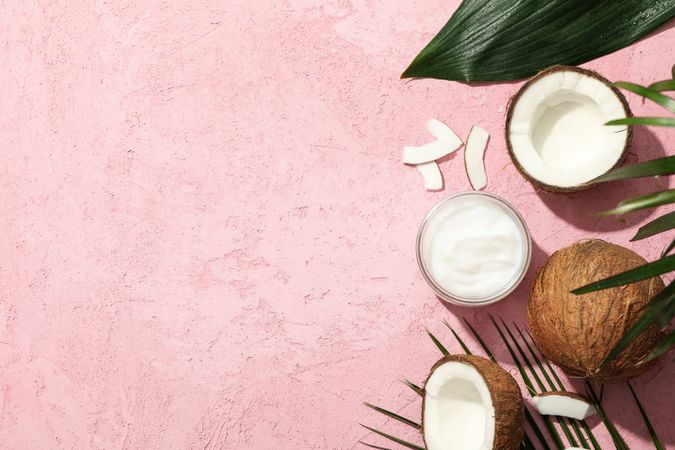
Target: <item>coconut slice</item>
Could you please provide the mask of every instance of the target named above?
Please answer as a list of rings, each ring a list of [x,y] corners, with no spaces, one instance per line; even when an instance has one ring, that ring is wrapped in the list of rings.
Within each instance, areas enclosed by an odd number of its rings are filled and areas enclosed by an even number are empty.
[[[422,431],[427,450],[505,450],[518,449],[524,435],[524,409],[520,389],[510,374],[496,364],[482,357],[467,355],[449,355],[438,361],[432,368],[424,389],[422,420]]]
[[[424,186],[426,190],[431,191],[442,190],[443,186],[443,180],[438,164],[434,161],[426,163],[420,164],[416,166],[419,171],[422,175],[424,179]]]
[[[420,164],[435,161],[457,150],[461,144],[461,140],[459,145],[438,140],[421,146],[420,147],[410,146],[404,147],[402,162],[406,164]]]
[[[592,405],[590,401],[581,395],[564,391],[553,391],[544,393],[533,397],[534,404],[538,412],[543,415],[552,415],[566,417],[581,420],[593,415],[597,414],[596,408]]]
[[[432,117],[427,123],[427,129],[431,135],[435,137],[437,140],[445,142],[452,145],[454,148],[458,148],[461,146],[462,142],[456,134],[452,129],[442,122]]]
[[[619,165],[627,154],[632,133],[630,127],[603,125],[608,121],[632,116],[624,95],[604,78],[594,72],[574,67],[556,66],[542,72],[526,83],[511,101],[507,115],[506,130],[506,140],[509,153],[515,165],[526,179],[545,190],[553,192],[571,192],[591,187],[590,181]]]
[[[484,153],[486,148],[489,135],[485,130],[477,126],[473,126],[468,137],[465,152],[465,165],[467,174],[470,182],[474,190],[479,190],[483,188],[487,185],[487,179],[484,162]]]

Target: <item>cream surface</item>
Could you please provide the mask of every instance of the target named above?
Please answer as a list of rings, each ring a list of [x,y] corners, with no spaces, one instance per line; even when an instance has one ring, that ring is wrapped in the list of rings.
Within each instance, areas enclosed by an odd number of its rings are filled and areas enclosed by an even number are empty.
[[[507,287],[519,274],[525,261],[526,251],[525,232],[512,215],[496,200],[489,197],[477,196],[461,196],[444,204],[430,221],[424,239],[425,264],[437,284],[451,294],[462,298],[480,300],[495,294]]]

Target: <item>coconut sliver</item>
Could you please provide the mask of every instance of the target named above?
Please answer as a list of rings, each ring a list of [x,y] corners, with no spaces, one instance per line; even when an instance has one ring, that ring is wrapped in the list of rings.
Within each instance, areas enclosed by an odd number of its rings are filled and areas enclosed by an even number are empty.
[[[431,135],[435,137],[439,141],[445,142],[451,146],[456,149],[462,145],[462,142],[453,130],[445,124],[437,119],[433,118],[427,122],[427,129]]]
[[[424,181],[424,185],[425,189],[429,191],[433,191],[442,190],[443,186],[443,180],[438,164],[434,161],[429,162],[416,165],[418,171],[422,174]]]
[[[418,147],[414,146],[405,146],[403,152],[402,162],[406,164],[418,164],[425,163],[437,160],[457,150],[461,144],[457,145],[443,141],[437,140]]]
[[[465,152],[465,165],[468,178],[474,190],[482,190],[487,184],[487,179],[484,162],[484,155],[489,137],[488,132],[477,126],[473,126],[468,137]]]
[[[593,415],[597,414],[597,410],[587,399],[580,395],[564,391],[558,391],[556,392],[549,392],[533,397],[534,404],[538,412],[543,415],[552,415],[566,417],[581,420]]]

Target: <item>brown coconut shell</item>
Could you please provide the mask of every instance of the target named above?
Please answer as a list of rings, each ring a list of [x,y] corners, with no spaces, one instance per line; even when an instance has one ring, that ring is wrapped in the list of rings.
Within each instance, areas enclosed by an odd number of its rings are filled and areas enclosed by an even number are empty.
[[[629,249],[599,240],[588,240],[576,243],[553,254],[537,274],[528,304],[528,322],[535,342],[542,354],[570,375],[588,378],[604,382],[614,382],[636,377],[651,365],[642,361],[664,336],[666,331],[652,325],[642,333],[615,359],[604,367],[600,365],[625,333],[641,316],[641,310],[651,298],[665,288],[660,276],[635,283],[581,295],[573,295],[570,291],[590,283],[631,269],[646,263],[644,259]]]
[[[524,433],[524,405],[520,389],[517,383],[511,375],[497,364],[485,358],[473,355],[463,355],[448,355],[437,361],[431,369],[429,375],[425,381],[425,387],[429,378],[438,367],[449,362],[457,362],[472,366],[479,372],[488,387],[495,412],[495,429],[493,450],[515,450],[520,448]],[[423,395],[421,430],[424,440],[424,416],[426,395]]]
[[[565,193],[576,192],[586,190],[596,186],[596,184],[586,183],[571,187],[564,187],[549,185],[538,180],[528,173],[520,164],[515,155],[510,138],[509,130],[515,106],[523,94],[533,83],[546,76],[559,71],[571,71],[580,73],[587,76],[598,80],[611,89],[621,102],[625,111],[626,117],[632,117],[633,115],[626,99],[619,89],[613,86],[611,82],[596,72],[578,67],[557,65],[544,70],[540,72],[525,83],[515,95],[509,100],[505,128],[505,138],[509,155],[515,167],[525,179],[531,183],[536,187],[548,192],[555,193]],[[607,171],[608,172],[620,166],[629,152],[633,134],[631,125],[628,128],[626,142],[622,154],[614,166]]]

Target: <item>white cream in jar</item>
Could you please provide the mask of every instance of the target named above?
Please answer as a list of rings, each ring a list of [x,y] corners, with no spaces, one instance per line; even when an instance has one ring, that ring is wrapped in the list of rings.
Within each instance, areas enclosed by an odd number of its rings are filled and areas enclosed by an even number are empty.
[[[502,298],[512,291],[522,279],[529,265],[531,249],[530,237],[523,219],[512,206],[497,196],[480,192],[469,192],[445,198],[431,210],[422,224],[418,238],[418,260],[424,276],[437,293],[444,299],[455,303],[473,305],[492,303]]]

